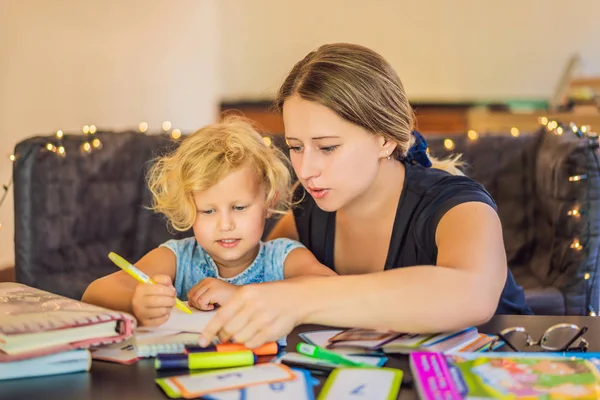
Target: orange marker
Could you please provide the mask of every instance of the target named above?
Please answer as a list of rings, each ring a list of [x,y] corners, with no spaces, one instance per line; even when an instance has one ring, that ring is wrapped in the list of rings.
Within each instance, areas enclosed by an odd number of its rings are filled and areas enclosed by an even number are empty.
[[[273,355],[279,354],[280,346],[275,342],[271,342],[254,349],[249,349],[242,344],[232,343],[221,344],[204,347],[192,345],[185,345],[185,352],[188,354],[192,353],[211,352],[229,352],[236,351],[251,350],[256,356]]]

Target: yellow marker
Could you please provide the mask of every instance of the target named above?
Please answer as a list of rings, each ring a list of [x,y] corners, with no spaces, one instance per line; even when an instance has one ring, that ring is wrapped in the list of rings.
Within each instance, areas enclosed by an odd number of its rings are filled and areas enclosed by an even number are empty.
[[[120,268],[138,281],[144,283],[157,284],[143,272],[137,268],[120,256],[114,252],[110,252],[108,256],[110,260]],[[192,311],[180,300],[176,298],[176,307],[185,313],[192,314]]]

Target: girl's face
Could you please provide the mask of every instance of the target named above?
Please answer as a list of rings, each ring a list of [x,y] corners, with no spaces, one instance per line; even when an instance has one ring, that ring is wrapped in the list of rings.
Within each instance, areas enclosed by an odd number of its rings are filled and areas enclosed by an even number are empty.
[[[286,100],[283,107],[283,115],[286,139],[290,148],[290,158],[295,171],[301,183],[314,199],[320,208],[329,212],[339,210],[363,195],[374,181],[378,172],[380,159],[387,156],[383,146],[385,142],[383,138],[345,120],[328,108],[320,104],[305,100],[295,95]]]
[[[194,198],[197,214],[193,227],[195,237],[200,246],[208,253],[219,267],[225,267],[236,268],[242,266],[249,266],[257,255],[259,242],[263,233],[266,215],[266,187],[258,178],[255,172],[247,166],[231,173],[215,185],[204,191],[195,193]]]

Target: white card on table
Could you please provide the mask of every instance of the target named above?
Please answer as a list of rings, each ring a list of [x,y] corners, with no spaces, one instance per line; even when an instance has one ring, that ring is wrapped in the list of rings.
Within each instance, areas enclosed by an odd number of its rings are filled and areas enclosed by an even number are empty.
[[[317,400],[356,400],[360,399],[379,400],[389,400],[396,399],[401,384],[403,372],[401,370],[386,368],[338,368],[331,373],[319,395]]]
[[[193,398],[203,396],[217,392],[238,389],[259,384],[264,384],[292,380],[296,377],[292,371],[286,366],[279,364],[268,363],[270,364],[260,364],[249,367],[233,368],[167,378],[163,379],[171,382],[178,388],[181,395],[186,398]]]
[[[296,369],[292,369],[297,378],[294,380],[257,385],[237,390],[214,393],[203,397],[208,400],[255,400],[274,399],[297,400],[314,400],[313,386],[318,384],[318,380],[312,377],[308,371]]]

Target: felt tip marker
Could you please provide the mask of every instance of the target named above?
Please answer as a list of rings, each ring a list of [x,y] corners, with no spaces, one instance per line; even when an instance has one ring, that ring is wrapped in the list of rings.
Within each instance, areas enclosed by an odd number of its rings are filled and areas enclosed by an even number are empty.
[[[186,345],[185,348],[186,353],[218,352],[225,352],[249,350],[258,356],[275,355],[279,353],[280,347],[276,342],[271,342],[257,348],[251,349],[248,348],[242,344],[233,343],[219,344],[215,345],[211,345],[204,347],[193,345]]]
[[[154,281],[143,272],[124,259],[124,258],[113,252],[109,252],[108,258],[116,265],[131,276],[138,281],[143,283],[156,284]],[[182,311],[188,314],[192,314],[192,311],[180,300],[176,297],[176,307]]]
[[[344,366],[357,367],[367,367],[371,368],[372,365],[354,361],[344,356],[329,350],[324,349],[320,347],[305,343],[298,343],[297,347],[297,351],[301,354],[320,359],[326,361]]]
[[[181,354],[158,354],[155,360],[155,369],[160,370],[185,369],[191,370],[227,368],[233,367],[248,366],[254,365],[257,361],[257,356],[249,350],[244,351],[230,352],[220,352]]]

